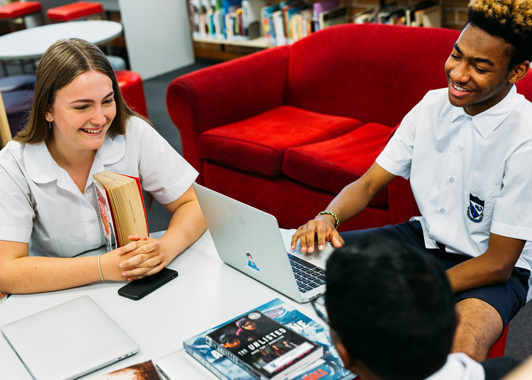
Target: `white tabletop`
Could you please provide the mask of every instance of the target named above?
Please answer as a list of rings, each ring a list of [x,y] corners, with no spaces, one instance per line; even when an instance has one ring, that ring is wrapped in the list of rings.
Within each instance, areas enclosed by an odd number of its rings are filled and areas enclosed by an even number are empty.
[[[95,44],[99,44],[104,43],[118,36],[122,31],[122,25],[118,22],[97,20],[82,21],[68,22],[52,24],[30,28],[0,36],[0,59],[15,59],[40,58],[48,48],[59,39],[76,38],[84,39]]]
[[[178,277],[139,301],[129,300],[118,295],[117,291],[124,283],[103,282],[61,291],[29,295],[13,295],[0,306],[0,326],[83,295],[89,295],[140,344],[140,352],[129,358],[84,377],[89,378],[97,374],[103,374],[151,359],[155,360],[181,348],[184,340],[276,298],[280,299],[293,305],[312,318],[317,318],[310,304],[300,305],[223,263],[218,257],[208,230],[200,239],[171,263],[169,267],[178,271]],[[2,335],[0,339],[0,379],[32,380],[30,375]],[[187,374],[195,364],[192,358],[183,355],[176,365],[183,367],[182,374]],[[194,378],[217,379],[208,371],[200,368]]]

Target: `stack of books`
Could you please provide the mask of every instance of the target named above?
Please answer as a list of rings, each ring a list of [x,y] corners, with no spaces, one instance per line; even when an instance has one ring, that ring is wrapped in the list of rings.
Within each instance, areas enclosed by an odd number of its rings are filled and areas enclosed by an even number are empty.
[[[312,379],[329,380],[347,380],[355,377],[350,371],[346,370],[330,339],[328,328],[313,320],[290,305],[278,299],[273,300],[229,321],[190,338],[183,343],[185,350],[201,364],[219,378],[225,380],[249,380],[264,379],[308,380]],[[176,372],[174,368],[170,368],[175,360],[170,360],[175,352],[155,361],[160,373],[170,380],[176,380],[165,374]]]
[[[260,9],[265,6],[264,0],[190,0],[189,7],[189,16],[191,29],[193,32],[193,38],[204,38],[216,40],[239,41],[245,41],[254,39],[260,37],[261,33],[260,26]]]
[[[394,2],[381,9],[375,8],[359,13],[354,16],[354,22],[359,24],[364,23],[379,23],[397,25],[435,27],[442,27],[442,8],[433,0],[423,0],[413,5],[404,7],[398,5]]]
[[[262,8],[261,14],[263,33],[270,45],[276,46],[290,44],[303,38],[317,31],[333,25],[348,23],[347,7],[341,6],[339,0],[325,0],[309,5],[301,1],[295,0],[287,0],[271,6]]]

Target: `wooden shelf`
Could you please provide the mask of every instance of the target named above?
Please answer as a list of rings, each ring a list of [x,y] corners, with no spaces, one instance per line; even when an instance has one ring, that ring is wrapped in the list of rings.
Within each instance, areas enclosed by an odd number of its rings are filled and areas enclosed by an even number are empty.
[[[225,45],[240,46],[258,48],[267,48],[272,47],[268,43],[265,37],[260,37],[252,40],[246,41],[236,41],[221,39],[207,38],[193,37],[193,40],[197,42]]]

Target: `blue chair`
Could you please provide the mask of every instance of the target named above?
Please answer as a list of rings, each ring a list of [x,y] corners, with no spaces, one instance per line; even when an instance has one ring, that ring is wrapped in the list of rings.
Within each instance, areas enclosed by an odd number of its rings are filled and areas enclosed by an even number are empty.
[[[31,90],[18,90],[2,93],[2,97],[6,113],[12,136],[14,137],[24,126],[32,106],[34,92],[32,88]]]
[[[12,136],[15,136],[23,127],[29,112],[32,106],[33,96],[35,84],[35,75],[15,75],[7,77],[0,78],[0,91],[4,104]]]
[[[36,78],[35,75],[31,75],[27,74],[28,75],[15,75],[7,77],[0,78],[0,92],[3,93],[14,91],[23,90],[34,90]]]

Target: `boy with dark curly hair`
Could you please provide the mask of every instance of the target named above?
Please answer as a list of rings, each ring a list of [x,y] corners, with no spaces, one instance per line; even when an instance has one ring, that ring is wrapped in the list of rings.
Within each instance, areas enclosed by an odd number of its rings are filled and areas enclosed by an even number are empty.
[[[532,128],[532,104],[516,92],[515,84],[528,73],[532,56],[532,0],[471,0],[468,10],[468,19],[444,67],[448,80],[448,88],[429,92],[405,117],[394,135],[374,164],[360,179],[347,186],[326,208],[330,214],[320,215],[299,228],[292,240],[293,249],[300,238],[302,251],[312,252],[317,237],[318,249],[323,249],[326,240],[337,246],[354,241],[363,234],[373,234],[407,242],[436,257],[445,266],[460,317],[452,352],[464,352],[477,361],[484,361],[490,348],[501,335],[505,327],[527,300],[532,262],[532,246],[526,242],[532,239]],[[421,216],[398,225],[339,234],[334,225],[353,217],[364,209],[375,194],[398,175],[409,179]]]
[[[365,234],[355,242],[334,251],[326,262],[327,293],[313,302],[319,315],[327,321],[330,327],[331,338],[345,367],[364,380],[497,380],[515,368],[521,362],[508,357],[501,357],[478,363],[463,353],[449,354],[457,321],[451,288],[442,266],[431,256],[403,242]]]

